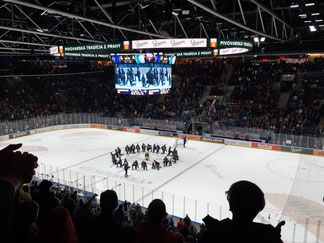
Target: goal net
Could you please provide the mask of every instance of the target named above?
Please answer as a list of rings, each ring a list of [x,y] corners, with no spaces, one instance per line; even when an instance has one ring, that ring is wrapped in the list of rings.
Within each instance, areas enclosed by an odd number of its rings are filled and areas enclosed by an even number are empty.
[[[179,146],[183,146],[183,138],[177,138],[175,141],[175,143],[173,147],[174,148],[178,148]]]

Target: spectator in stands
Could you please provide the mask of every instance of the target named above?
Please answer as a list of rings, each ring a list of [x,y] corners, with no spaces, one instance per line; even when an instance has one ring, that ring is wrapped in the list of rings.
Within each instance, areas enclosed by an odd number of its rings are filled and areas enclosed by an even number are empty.
[[[161,224],[162,220],[166,215],[166,210],[165,205],[163,201],[159,199],[155,199],[149,204],[148,211],[148,221],[144,221],[136,230],[136,238],[135,243],[149,243],[153,242],[158,243],[173,243],[177,242],[175,236],[171,233],[166,231],[165,227]]]
[[[283,243],[280,235],[282,222],[276,228],[272,226],[259,223],[254,223],[253,220],[259,212],[263,210],[265,203],[264,195],[260,188],[255,184],[248,181],[239,181],[234,183],[226,193],[230,208],[233,215],[232,219],[226,219],[219,221],[209,216],[206,217],[202,220],[206,223],[207,229],[202,237],[202,243],[211,242],[217,242],[224,243],[222,242],[233,243],[241,242],[258,243],[262,242],[265,243]]]
[[[35,173],[35,169],[38,165],[37,162],[38,158],[26,152],[22,153],[16,150],[20,148],[23,144],[12,144],[1,150],[0,151],[0,190],[1,194],[0,207],[0,239],[1,243],[11,242],[13,237],[12,233],[13,233],[15,224],[13,222],[15,212],[14,205],[14,199],[15,193],[22,184],[30,182],[31,178]]]

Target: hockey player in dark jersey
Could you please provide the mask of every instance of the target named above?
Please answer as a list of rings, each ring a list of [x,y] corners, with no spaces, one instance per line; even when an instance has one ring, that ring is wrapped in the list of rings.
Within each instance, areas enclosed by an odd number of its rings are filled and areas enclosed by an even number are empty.
[[[183,146],[184,148],[187,143],[187,138],[185,136],[183,139]]]
[[[117,149],[115,149],[115,156],[118,157],[119,157],[119,153]]]
[[[166,166],[168,165],[169,161],[170,160],[166,157],[164,157],[163,161],[163,165]]]
[[[127,155],[130,153],[130,147],[127,145],[126,144],[125,151]]]
[[[135,170],[137,170],[139,166],[138,163],[138,162],[136,159],[132,164],[132,170],[133,170],[135,166]]]
[[[160,149],[160,146],[158,145],[156,145],[156,153],[159,153]]]
[[[147,145],[147,151],[152,151],[152,145],[148,144]]]
[[[168,155],[169,157],[172,153],[171,145],[168,150]]]
[[[156,169],[159,170],[161,168],[160,163],[155,160],[154,161],[152,164],[152,169]]]
[[[173,157],[175,164],[177,160],[179,160],[178,154],[176,149],[175,148],[172,154],[172,159]]]
[[[135,154],[137,152],[135,150],[136,148],[134,144],[132,144],[130,148],[131,152]]]
[[[144,160],[143,162],[142,160],[141,167],[143,170],[147,170],[147,164]]]
[[[164,145],[160,148],[162,149],[162,153],[163,155],[166,151],[166,145]]]
[[[125,163],[124,166],[125,173],[125,177],[128,177],[128,171],[129,167],[128,163]]]
[[[117,149],[119,156],[121,156],[121,150],[118,146]]]
[[[140,151],[140,147],[138,143],[136,146],[137,153],[141,152]]]
[[[153,151],[151,152],[155,153],[156,149],[156,145],[154,143],[153,146]]]
[[[143,142],[142,147],[142,152],[144,153],[146,149],[146,146]]]

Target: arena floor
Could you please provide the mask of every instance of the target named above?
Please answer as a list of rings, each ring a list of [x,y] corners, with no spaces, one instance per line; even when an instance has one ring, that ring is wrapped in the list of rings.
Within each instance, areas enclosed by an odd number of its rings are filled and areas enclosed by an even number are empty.
[[[324,157],[318,157],[225,145],[195,141],[189,141],[186,147],[178,146],[180,161],[170,167],[163,167],[159,171],[151,169],[148,163],[148,171],[136,170],[129,170],[129,177],[125,179],[123,169],[112,166],[110,153],[118,146],[122,149],[128,144],[145,143],[174,146],[176,138],[163,137],[90,128],[53,131],[0,142],[1,148],[11,143],[24,143],[22,150],[31,152],[39,157],[40,166],[37,173],[49,174],[49,165],[55,178],[62,177],[58,175],[63,171],[65,179],[69,177],[73,181],[80,180],[80,186],[89,191],[94,190],[99,193],[108,188],[114,188],[121,200],[135,201],[145,206],[154,198],[163,198],[167,206],[168,212],[181,217],[187,212],[193,221],[202,222],[202,218],[208,213],[217,218],[231,217],[225,195],[231,184],[239,180],[249,180],[257,184],[264,191],[267,201],[265,210],[258,216],[257,221],[268,222],[274,225],[281,219],[288,220],[282,231],[284,242],[315,242],[315,235],[319,236],[320,242],[324,242],[324,209],[323,205],[324,185]],[[131,164],[136,158],[140,163],[144,158],[144,153],[124,156]],[[150,154],[150,160],[156,159],[162,163],[163,155]],[[287,213],[289,217],[284,216],[282,212]],[[320,219],[321,225],[317,226]],[[87,175],[85,180],[83,175]]]

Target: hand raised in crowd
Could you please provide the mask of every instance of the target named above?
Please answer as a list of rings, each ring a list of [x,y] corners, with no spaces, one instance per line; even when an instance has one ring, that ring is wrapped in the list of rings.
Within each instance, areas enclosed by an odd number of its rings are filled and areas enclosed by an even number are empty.
[[[23,152],[17,151],[23,144],[11,144],[0,151],[0,179],[4,180],[13,185],[16,191],[23,183],[27,183],[31,181],[32,177],[35,173],[35,168],[39,167],[37,162],[39,158],[27,152]]]

